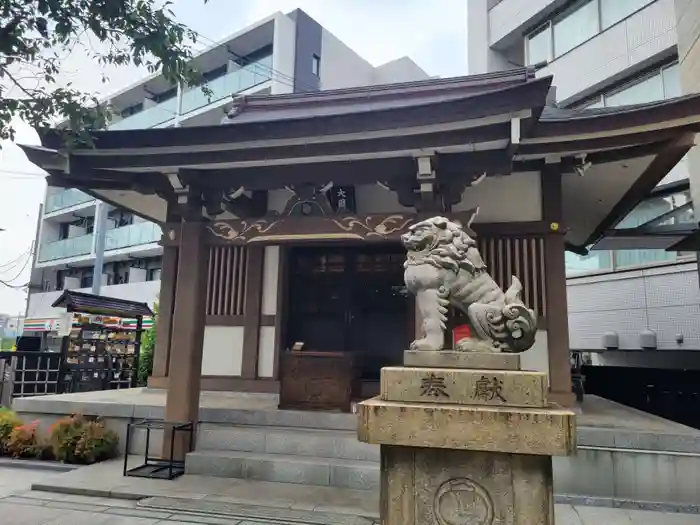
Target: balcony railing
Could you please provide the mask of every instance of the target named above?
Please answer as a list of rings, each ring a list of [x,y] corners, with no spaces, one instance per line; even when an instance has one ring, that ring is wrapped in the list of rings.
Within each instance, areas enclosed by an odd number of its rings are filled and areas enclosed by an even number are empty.
[[[90,254],[92,250],[93,240],[93,234],[88,234],[42,244],[39,249],[39,254],[38,261],[43,262]]]
[[[93,197],[77,189],[67,189],[48,195],[45,204],[44,213],[50,213],[59,210],[87,202],[94,201]]]
[[[110,130],[142,129],[154,127],[164,123],[175,118],[177,111],[177,99],[173,97],[161,103],[143,110],[120,120],[112,123],[108,126]]]
[[[228,97],[235,93],[246,90],[263,83],[271,79],[271,56],[220,77],[209,82],[208,86],[212,93],[210,96],[205,95],[199,87],[194,87],[183,93],[182,102],[182,111],[183,115]]]
[[[246,90],[270,80],[272,76],[272,56],[270,55],[208,82],[208,87],[212,92],[210,96],[205,95],[199,87],[191,87],[183,93],[181,111],[182,115],[186,115],[191,112],[228,97],[238,92]],[[175,118],[177,111],[177,98],[172,98],[157,105],[148,108],[110,124],[109,129],[141,129],[155,127]]]
[[[112,229],[107,231],[105,235],[105,250],[114,250],[139,245],[153,243],[159,241],[161,237],[161,229],[157,224],[148,222],[139,222],[131,225]]]

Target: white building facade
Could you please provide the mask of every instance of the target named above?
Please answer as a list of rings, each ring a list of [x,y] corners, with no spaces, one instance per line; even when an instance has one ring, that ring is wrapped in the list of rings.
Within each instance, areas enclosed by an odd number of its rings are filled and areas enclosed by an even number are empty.
[[[470,74],[501,70],[524,65],[539,66],[539,75],[554,75],[557,105],[569,108],[601,108],[657,101],[683,94],[678,63],[676,14],[673,0],[468,0],[468,57]],[[700,368],[700,353],[688,351],[700,350],[700,293],[696,253],[668,252],[663,249],[595,249],[585,256],[567,253],[567,281],[571,349],[599,352],[594,359],[601,364],[679,368]],[[664,224],[695,224],[689,190],[689,164],[684,159],[657,187],[654,195],[639,206],[618,227],[638,227],[664,213],[680,209]]]
[[[303,11],[296,10],[287,14],[278,12],[244,29],[197,55],[194,60],[207,82],[212,94],[207,98],[197,86],[180,91],[167,83],[162,76],[149,77],[111,96],[108,101],[118,110],[109,129],[131,129],[218,124],[231,108],[234,96],[253,94],[280,94],[428,79],[428,74],[406,56],[375,68]],[[25,325],[51,328],[63,313],[51,306],[64,289],[90,291],[95,278],[101,279],[100,294],[154,304],[159,293],[162,249],[159,243],[161,230],[159,226],[77,190],[48,187],[39,229]],[[94,266],[99,245],[95,229],[96,219],[102,212],[107,214],[104,248],[104,264],[101,276],[94,275]]]

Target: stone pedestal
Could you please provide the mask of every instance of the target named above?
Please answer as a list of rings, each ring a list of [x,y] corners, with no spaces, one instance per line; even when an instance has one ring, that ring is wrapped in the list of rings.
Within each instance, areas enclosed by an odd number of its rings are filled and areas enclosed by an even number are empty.
[[[382,368],[380,396],[358,404],[360,441],[381,445],[381,518],[384,525],[554,525],[552,467],[552,455],[572,455],[575,450],[575,414],[548,403],[546,373],[520,371],[519,355],[412,351],[405,354],[406,366]]]

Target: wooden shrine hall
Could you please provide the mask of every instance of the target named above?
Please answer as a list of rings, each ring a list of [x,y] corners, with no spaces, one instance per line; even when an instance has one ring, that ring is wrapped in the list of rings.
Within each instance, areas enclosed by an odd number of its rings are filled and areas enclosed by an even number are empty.
[[[148,385],[167,389],[166,420],[197,421],[200,389],[280,393],[281,408],[349,408],[349,400],[374,395],[380,367],[399,363],[419,324],[403,282],[401,234],[419,218],[437,214],[464,220],[480,207],[472,227],[492,275],[503,285],[515,274],[523,281],[525,302],[538,313],[540,330],[535,346],[522,355],[525,368],[549,371],[551,398],[564,404],[572,403],[564,255],[567,249],[581,254],[627,214],[688,152],[700,127],[700,95],[626,107],[583,110],[557,108],[549,99],[552,77],[537,78],[532,69],[516,69],[499,73],[309,93],[233,98],[226,119],[218,126],[92,132],[93,145],[66,149],[60,131],[44,133],[41,146],[23,146],[29,160],[49,172],[49,185],[78,189],[162,225],[164,250],[154,371]]]

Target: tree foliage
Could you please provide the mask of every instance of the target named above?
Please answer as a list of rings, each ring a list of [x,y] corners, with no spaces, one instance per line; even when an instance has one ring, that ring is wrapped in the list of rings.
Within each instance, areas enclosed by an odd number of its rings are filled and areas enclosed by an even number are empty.
[[[60,120],[66,120],[66,140],[87,140],[87,130],[105,128],[111,111],[92,94],[83,92],[73,84],[60,82],[61,62],[79,45],[85,47],[89,56],[101,66],[144,66],[150,73],[161,72],[171,84],[184,83],[190,85],[198,83],[200,76],[190,63],[192,46],[196,41],[197,34],[175,20],[168,1],[157,3],[153,0],[0,0],[0,139],[14,139],[13,118],[18,117],[40,132]]]
[[[156,302],[153,309],[154,314],[151,325],[142,335],[137,376],[137,384],[140,386],[147,386],[148,377],[152,374],[154,356],[156,341],[156,332],[158,312],[158,303]]]

